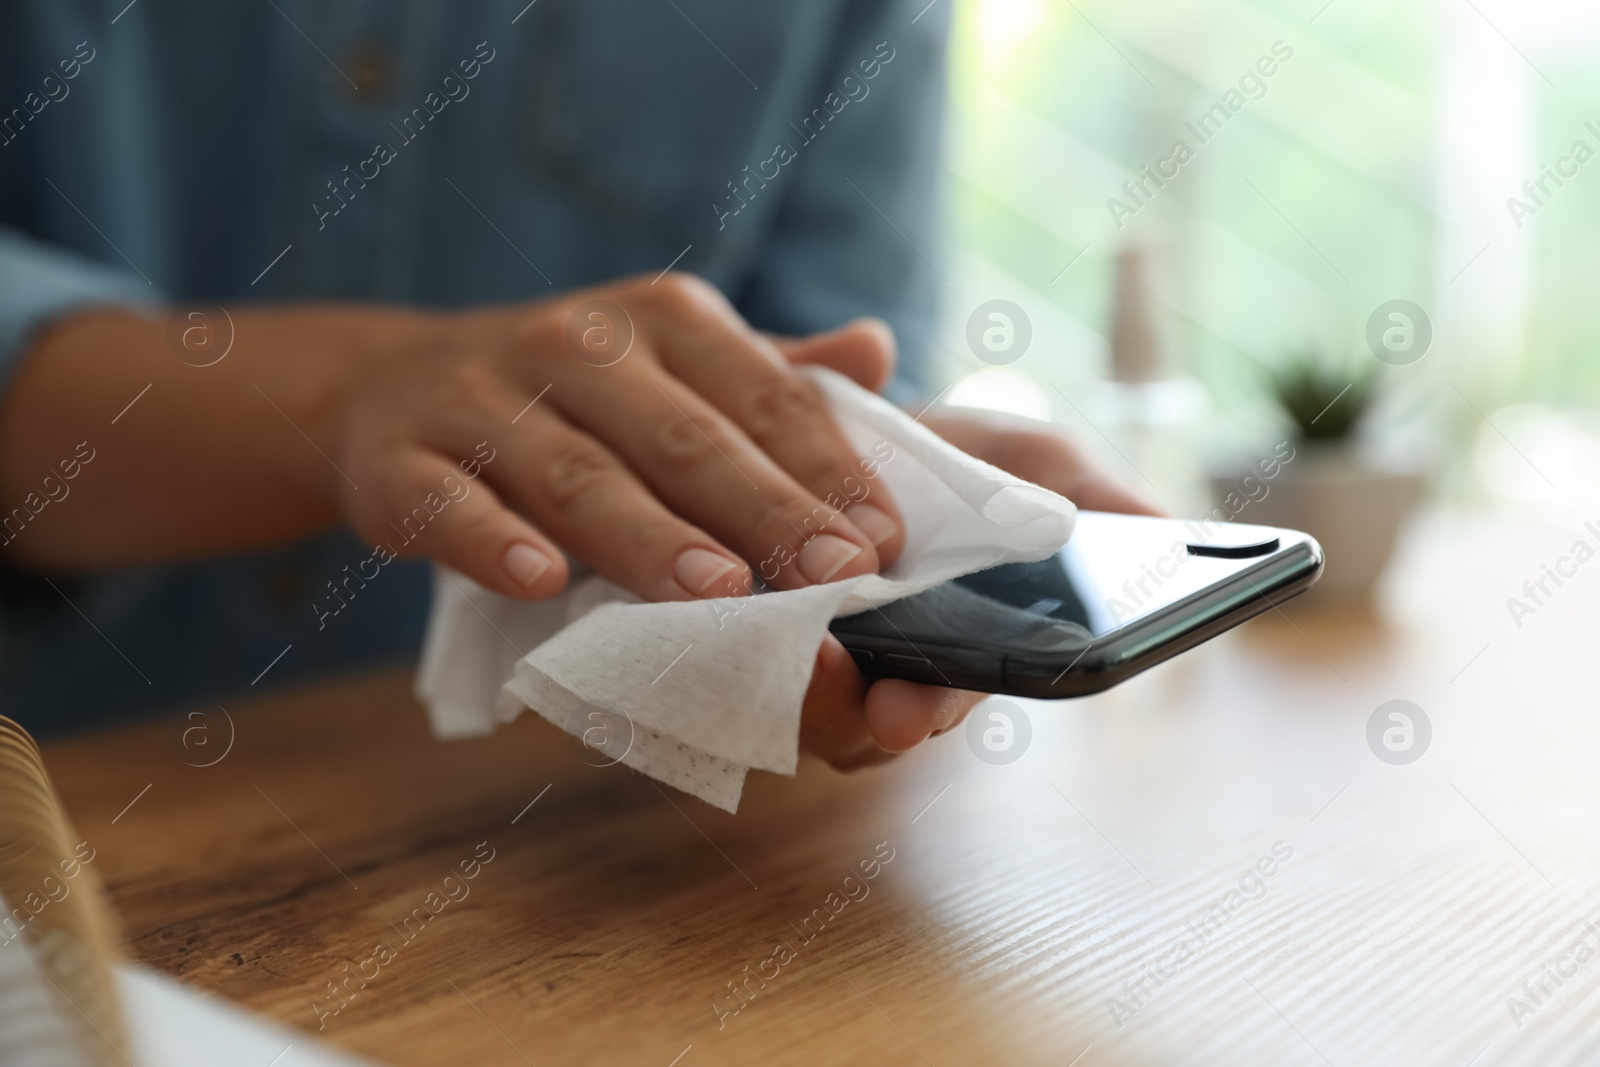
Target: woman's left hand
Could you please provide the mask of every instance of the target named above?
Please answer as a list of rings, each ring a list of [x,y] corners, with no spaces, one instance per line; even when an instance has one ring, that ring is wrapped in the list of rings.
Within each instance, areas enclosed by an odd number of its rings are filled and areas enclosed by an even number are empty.
[[[890,679],[867,683],[842,645],[829,633],[820,648],[802,711],[800,745],[843,771],[882,762],[958,725],[985,694]],[[996,413],[939,406],[920,415],[920,422],[955,446],[1003,470],[1068,497],[1082,508],[1152,515],[1162,512],[1104,472],[1073,439],[1049,424]],[[893,363],[894,341],[889,328],[879,320],[863,319],[830,333],[802,339],[773,339],[792,362],[823,364],[880,389]],[[874,384],[867,368],[885,369]]]

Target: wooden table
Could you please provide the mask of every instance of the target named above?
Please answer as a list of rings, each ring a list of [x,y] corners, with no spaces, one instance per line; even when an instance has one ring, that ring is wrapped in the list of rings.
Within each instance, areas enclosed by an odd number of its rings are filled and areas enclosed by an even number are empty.
[[[140,727],[48,746],[46,760],[124,920],[130,957],[312,1032],[334,981],[378,971],[325,1026],[328,1040],[389,1064],[1078,1064],[1542,1064],[1600,1062],[1600,958],[1562,957],[1600,914],[1599,562],[1589,563],[1518,630],[1504,603],[1583,532],[1438,516],[1410,538],[1379,617],[1268,616],[1102,697],[1057,705],[1031,704],[1032,748],[1008,767],[981,763],[956,732],[888,768],[845,777],[810,761],[795,779],[753,774],[740,814],[729,816],[621,768],[591,768],[592,754],[531,715],[482,742],[434,743],[402,674],[362,678],[230,708],[237,741],[214,767],[227,726],[179,712]],[[1413,765],[1389,766],[1369,751],[1365,728],[1376,706],[1397,697],[1415,701],[1432,720],[1431,749]],[[460,863],[493,852],[470,882],[445,882]],[[861,862],[892,854],[870,882],[845,881]],[[181,737],[202,722],[215,732],[209,750]],[[1571,974],[1559,986],[1539,973],[1547,962]],[[399,947],[391,960],[370,962],[377,942]]]

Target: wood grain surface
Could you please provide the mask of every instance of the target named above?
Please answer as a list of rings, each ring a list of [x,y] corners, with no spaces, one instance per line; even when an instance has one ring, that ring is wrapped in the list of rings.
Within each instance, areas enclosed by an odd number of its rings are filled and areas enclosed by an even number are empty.
[[[1021,701],[1033,729],[1029,750],[1012,765],[986,765],[957,731],[886,768],[847,776],[806,761],[795,779],[753,774],[740,813],[731,817],[598,758],[531,714],[484,741],[435,743],[401,673],[361,678],[229,707],[234,743],[221,760],[230,725],[218,709],[185,709],[132,728],[47,746],[46,761],[120,913],[129,956],[296,1027],[396,1067],[441,1064],[1114,1064],[1572,1064],[1600,1062],[1600,932],[1600,781],[1600,563],[1589,564],[1517,628],[1504,603],[1584,532],[1441,515],[1413,532],[1377,615],[1270,614],[1105,696],[1053,705]],[[1427,754],[1408,766],[1382,763],[1367,746],[1368,718],[1390,699],[1415,701],[1433,726]]]

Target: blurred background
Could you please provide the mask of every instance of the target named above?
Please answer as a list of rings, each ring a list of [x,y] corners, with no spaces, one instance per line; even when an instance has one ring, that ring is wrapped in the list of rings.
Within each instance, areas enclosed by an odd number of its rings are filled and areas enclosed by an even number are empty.
[[[950,401],[1050,419],[1074,430],[1119,470],[1172,510],[1190,516],[1220,505],[1230,486],[1253,472],[1272,492],[1252,488],[1236,520],[1312,524],[1364,500],[1367,525],[1401,524],[1421,499],[1522,510],[1569,523],[1600,486],[1600,303],[1594,296],[1600,277],[1600,158],[1600,5],[1570,1],[1531,6],[1500,0],[1424,0],[1400,5],[1364,0],[1148,0],[1134,5],[1092,0],[962,0],[957,7],[949,142],[950,290],[939,358]],[[1297,442],[1294,459],[1266,480],[1259,464],[1280,441]]]

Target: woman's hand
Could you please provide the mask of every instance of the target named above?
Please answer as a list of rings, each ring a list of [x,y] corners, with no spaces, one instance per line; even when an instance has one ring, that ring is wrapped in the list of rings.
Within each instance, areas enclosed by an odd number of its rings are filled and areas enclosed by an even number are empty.
[[[917,420],[956,447],[1007,472],[1061,494],[1085,509],[1151,515],[1163,514],[1154,505],[1105,472],[1075,440],[1051,424],[1003,413],[940,405],[920,412]],[[833,332],[802,339],[773,338],[790,362],[824,364],[877,390],[887,378],[874,378],[876,368],[894,366],[894,341],[889,326],[877,319],[861,319]]]
[[[793,344],[760,336],[709,285],[669,275],[657,285],[633,282],[528,307],[467,314],[444,350],[431,344],[373,370],[332,414],[334,460],[362,488],[342,490],[347,515],[367,540],[394,542],[398,521],[447,481],[462,487],[470,470],[477,484],[438,512],[407,552],[427,554],[508,595],[531,599],[554,595],[565,581],[563,550],[649,600],[748,594],[752,572],[779,589],[854,576],[891,564],[904,541],[900,515],[884,489],[862,476],[856,455],[795,363],[824,364],[876,391],[888,380],[896,353],[888,327],[870,319]],[[842,769],[882,762],[959,723],[981,695],[897,680],[868,684],[832,635],[824,639],[802,711],[801,745]]]
[[[843,771],[882,762],[960,724],[985,694],[890,679],[868,685],[842,645],[829,633],[820,648],[802,714],[801,745]],[[1072,439],[1048,424],[972,409],[936,408],[924,413],[919,421],[954,445],[1008,472],[1067,496],[1082,508],[1159,515],[1160,511],[1104,473]],[[869,369],[893,360],[893,338],[886,324],[868,318],[835,332],[804,339],[774,339],[793,363],[821,363],[861,380]]]
[[[884,679],[868,684],[848,653],[832,634],[826,635],[819,650],[810,685],[802,707],[800,746],[843,771],[885,762],[960,723],[985,694],[894,679]]]
[[[1009,473],[1065,496],[1082,509],[1155,516],[1163,514],[1157,507],[1105,472],[1080,444],[1053,425],[1003,413],[953,407],[937,407],[922,414],[920,422],[956,447]]]
[[[820,393],[710,285],[686,275],[667,275],[654,281],[634,280],[520,307],[465,314],[447,344],[418,346],[373,368],[328,415],[327,451],[347,480],[333,479],[349,521],[367,542],[402,543],[401,555],[426,554],[506,596],[541,600],[561,591],[568,575],[564,552],[649,601],[748,594],[753,574],[772,587],[786,589],[873,573],[894,560],[904,541],[899,511],[830,417]],[[893,352],[883,349],[848,369],[873,387],[889,375]]]

